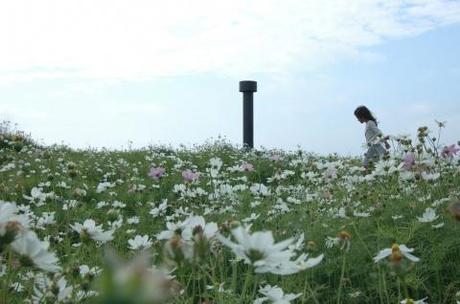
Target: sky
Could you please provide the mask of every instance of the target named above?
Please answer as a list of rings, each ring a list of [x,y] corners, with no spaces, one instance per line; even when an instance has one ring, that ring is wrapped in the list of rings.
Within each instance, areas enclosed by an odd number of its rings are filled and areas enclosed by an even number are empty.
[[[336,152],[343,155],[358,155],[363,152],[364,128],[352,114],[358,105],[367,105],[376,116],[384,133],[393,135],[408,134],[415,136],[418,126],[427,125],[437,134],[435,120],[448,121],[441,137],[441,143],[451,144],[460,141],[460,0],[238,0],[226,1],[204,0],[130,0],[0,1],[0,120],[9,120],[44,144],[63,143],[76,148],[96,147],[121,148],[154,145],[192,145],[222,137],[236,145],[242,144],[242,97],[238,89],[238,81],[249,79],[258,81],[258,91],[254,96],[254,144],[256,148],[301,149],[323,154]]]

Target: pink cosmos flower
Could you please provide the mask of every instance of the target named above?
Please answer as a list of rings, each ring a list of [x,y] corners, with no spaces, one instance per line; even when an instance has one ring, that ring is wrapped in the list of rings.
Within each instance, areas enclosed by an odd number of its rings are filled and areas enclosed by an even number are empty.
[[[183,170],[182,175],[183,179],[187,182],[193,182],[199,179],[199,173],[196,173],[188,169],[184,171]]]
[[[276,154],[273,154],[269,156],[268,159],[275,162],[276,161],[277,161],[281,160],[281,156]]]
[[[239,167],[244,171],[249,171],[247,172],[254,171],[254,166],[252,164],[245,162]]]
[[[448,158],[447,157],[451,158],[457,154],[460,150],[460,148],[456,147],[456,145],[454,144],[450,146],[445,146],[441,154],[444,158]]]
[[[152,167],[147,175],[156,180],[157,180],[163,176],[164,176],[165,172],[165,168],[161,167]]]
[[[415,155],[412,153],[407,153],[403,160],[404,163],[403,168],[407,170],[410,170],[415,163]]]

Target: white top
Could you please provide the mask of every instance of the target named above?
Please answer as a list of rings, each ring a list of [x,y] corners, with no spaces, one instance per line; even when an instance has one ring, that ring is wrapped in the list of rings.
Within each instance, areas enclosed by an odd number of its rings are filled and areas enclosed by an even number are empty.
[[[366,140],[367,144],[374,144],[378,143],[379,139],[379,135],[382,135],[382,133],[380,129],[379,129],[374,121],[370,120],[366,122],[365,135]]]

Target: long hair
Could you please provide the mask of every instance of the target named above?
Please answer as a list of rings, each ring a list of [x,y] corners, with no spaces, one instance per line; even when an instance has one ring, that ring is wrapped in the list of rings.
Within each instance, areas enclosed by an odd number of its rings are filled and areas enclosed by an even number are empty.
[[[375,122],[377,126],[377,124],[378,124],[376,119],[371,112],[366,106],[358,106],[354,112],[354,114],[358,119],[360,118],[368,121],[370,120]]]

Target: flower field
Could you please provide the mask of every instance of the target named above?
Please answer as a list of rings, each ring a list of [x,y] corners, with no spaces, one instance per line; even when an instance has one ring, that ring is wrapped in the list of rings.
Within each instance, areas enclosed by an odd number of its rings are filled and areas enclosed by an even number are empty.
[[[2,133],[0,147],[0,303],[299,303],[460,303],[460,168],[457,144],[439,145],[426,128],[420,128],[414,141],[405,137],[391,138],[393,146],[390,153],[366,170],[359,159],[334,155],[320,156],[303,151],[247,150],[219,141],[189,148],[151,147],[139,150],[73,150],[64,146],[40,147],[22,134]]]

